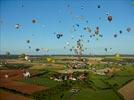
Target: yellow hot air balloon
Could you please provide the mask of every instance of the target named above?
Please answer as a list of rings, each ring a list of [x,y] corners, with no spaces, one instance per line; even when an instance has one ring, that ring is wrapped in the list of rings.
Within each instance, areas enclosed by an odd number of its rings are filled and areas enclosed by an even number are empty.
[[[53,59],[49,57],[47,59],[48,63],[49,62]]]
[[[121,58],[120,54],[116,54],[115,57],[116,60],[121,60]]]
[[[48,57],[47,60],[48,62],[55,63],[55,59]]]
[[[118,54],[116,54],[116,58],[119,58],[121,56]]]
[[[52,63],[55,63],[55,60],[52,60]]]

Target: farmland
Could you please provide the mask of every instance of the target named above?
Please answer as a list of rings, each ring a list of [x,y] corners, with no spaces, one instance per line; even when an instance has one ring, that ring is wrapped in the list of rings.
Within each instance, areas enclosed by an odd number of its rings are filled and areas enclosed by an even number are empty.
[[[86,67],[77,69],[71,69],[67,67],[66,67],[68,63],[73,63],[73,60],[75,60],[75,57],[66,57],[68,58],[62,57],[64,58],[60,57],[55,57],[51,58],[56,60],[55,61],[54,63],[48,62],[44,57],[40,57],[38,60],[31,62],[24,61],[19,59],[6,59],[7,65],[3,64],[1,67],[0,74],[0,79],[1,81],[0,86],[0,90],[2,91],[1,95],[10,95],[14,97],[16,94],[17,98],[19,98],[33,100],[65,100],[82,100],[80,99],[87,100],[91,99],[94,100],[106,100],[110,98],[109,100],[122,100],[125,98],[118,91],[126,84],[130,82],[134,79],[134,65],[133,61],[129,62],[129,60],[126,63],[126,59],[130,59],[131,58],[125,58],[125,63],[122,64],[123,60],[121,61],[116,61],[112,60],[115,58],[105,58],[100,60],[100,57],[99,59],[95,58],[92,57],[91,59],[87,57],[86,58],[88,63],[87,63]],[[97,73],[102,71],[107,69],[108,68],[112,69],[112,76],[111,74],[103,75]],[[28,78],[24,78],[23,75],[23,70],[28,70],[31,74],[32,75]],[[86,73],[86,79],[82,80],[77,77],[80,76],[84,73]],[[69,76],[71,71],[71,77],[75,78],[76,80],[69,79],[65,80],[65,76]],[[3,77],[6,74],[8,74],[8,78]],[[96,71],[93,70],[94,66],[96,69]],[[6,96],[5,100],[8,100]],[[5,96],[1,96],[2,98]],[[111,62],[113,63],[108,63]]]

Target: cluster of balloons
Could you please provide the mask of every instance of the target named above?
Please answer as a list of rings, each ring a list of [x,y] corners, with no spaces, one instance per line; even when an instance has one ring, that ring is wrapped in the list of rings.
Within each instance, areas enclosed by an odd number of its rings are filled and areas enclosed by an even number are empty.
[[[112,48],[105,48],[106,49],[104,49],[106,53],[108,50],[112,50]]]
[[[97,41],[98,39],[98,37],[102,37],[104,36],[100,33],[100,29],[98,25],[95,29],[96,30],[91,29],[91,27],[87,26],[83,27],[85,28],[82,27],[82,31],[83,30],[89,33],[90,35],[89,34],[90,39],[92,37],[96,37]],[[83,44],[80,42],[84,41],[82,39],[78,39],[77,42],[77,47],[75,48],[74,46],[68,50],[72,51],[74,50],[77,54],[80,53],[78,54],[82,54],[83,48]],[[67,4],[67,8],[69,9],[71,17],[72,15],[73,17],[74,18],[78,20],[82,20],[86,19],[85,22],[88,23],[88,20],[82,15],[75,15],[72,9],[71,10],[71,5],[69,4]],[[77,31],[77,29],[81,27],[81,25],[77,23],[78,24],[74,24],[72,29],[71,32],[72,33]],[[108,13],[106,13],[107,17],[107,20],[110,22],[112,22],[113,18],[112,15],[111,15]],[[63,37],[63,33],[54,32],[54,35],[55,33],[57,39],[61,39],[59,38]],[[50,50],[46,48],[39,49],[41,48],[36,48],[35,51],[37,51],[37,52],[41,50],[46,51],[44,52],[48,52]],[[20,29],[22,26],[23,25],[17,24],[15,26],[16,29]],[[38,22],[37,21],[35,18],[30,21],[34,24]],[[130,26],[129,28],[128,26],[126,29],[127,32],[130,32],[131,30]],[[66,44],[67,46],[71,46],[69,41],[67,41]],[[124,32],[121,30],[119,30],[119,34],[122,34]],[[84,5],[81,5],[81,10],[82,10],[84,9]],[[101,7],[101,5],[97,5],[97,8],[100,9]],[[119,35],[118,34],[114,34],[114,38],[115,38]],[[29,45],[30,41],[30,40],[26,40],[26,41]],[[84,36],[85,35],[80,35],[80,38],[83,38]],[[105,48],[106,53],[108,50],[108,48]],[[60,23],[63,21],[59,20],[59,24]],[[74,39],[74,36],[72,36],[72,39]],[[90,42],[90,40],[87,40],[87,42]],[[49,57],[48,61],[49,60],[51,61]],[[101,17],[98,18],[101,19]],[[31,46],[28,47],[31,48]],[[66,48],[65,46],[64,49]],[[87,49],[86,47],[85,49]],[[24,8],[24,5],[23,6]]]
[[[130,32],[131,30],[130,26],[129,28],[128,26],[126,29],[127,32]],[[121,30],[119,30],[119,34],[121,34],[124,32]],[[114,34],[114,38],[115,38],[119,35],[118,34]]]

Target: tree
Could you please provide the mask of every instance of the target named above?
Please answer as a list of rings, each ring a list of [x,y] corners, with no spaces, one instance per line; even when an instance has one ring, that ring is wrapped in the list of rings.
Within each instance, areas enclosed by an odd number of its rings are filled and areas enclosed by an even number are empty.
[[[6,55],[9,56],[10,56],[10,52],[6,52]]]
[[[24,53],[23,52],[20,56],[21,58],[25,58],[26,54]]]

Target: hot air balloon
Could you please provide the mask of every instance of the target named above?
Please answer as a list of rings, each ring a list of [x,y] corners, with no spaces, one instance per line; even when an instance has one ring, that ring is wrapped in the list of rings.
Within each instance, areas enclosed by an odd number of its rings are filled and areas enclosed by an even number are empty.
[[[81,25],[77,24],[75,25],[78,27]]]
[[[122,30],[120,30],[119,33],[122,34]]]
[[[72,39],[74,39],[74,36],[71,36]]]
[[[103,37],[103,35],[101,34],[98,35],[101,37]]]
[[[102,6],[98,5],[98,9],[99,8]]]
[[[16,24],[15,27],[17,29],[18,29],[22,26],[20,24]]]
[[[131,30],[131,28],[129,26],[126,30],[128,31],[126,32],[130,32]]]
[[[52,58],[48,57],[47,60],[48,62],[52,61]]]
[[[30,43],[30,40],[26,40],[27,43]]]
[[[99,32],[99,27],[97,25],[96,30],[97,31]]]
[[[115,39],[117,36],[117,34],[114,34]]]
[[[85,27],[82,29],[86,30],[88,28]]]
[[[69,42],[66,42],[66,45],[69,46]]]
[[[37,52],[41,50],[38,48],[35,49]]]
[[[85,9],[84,8],[84,6],[81,6],[81,10]]]
[[[56,36],[59,40],[61,36],[62,38],[63,34],[62,33],[58,33],[57,35],[56,33]]]
[[[107,48],[105,48],[106,53],[107,52]]]
[[[108,16],[108,21],[111,22],[112,20],[112,16]]]
[[[70,52],[72,52],[72,49],[70,49]]]
[[[34,19],[33,18],[32,23],[36,23],[36,20]]]

